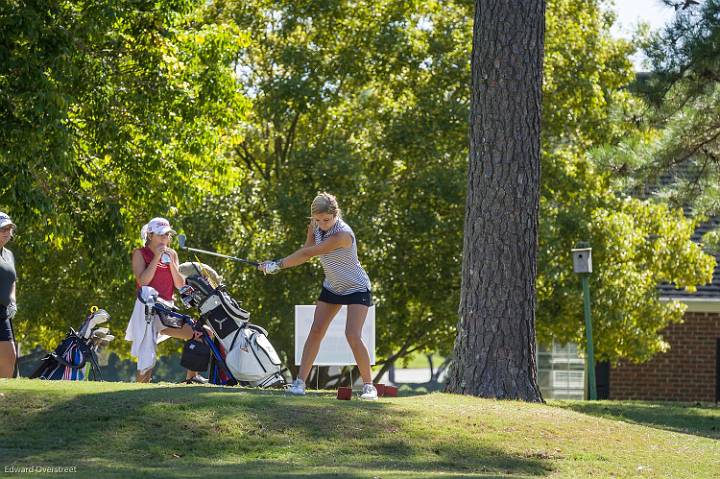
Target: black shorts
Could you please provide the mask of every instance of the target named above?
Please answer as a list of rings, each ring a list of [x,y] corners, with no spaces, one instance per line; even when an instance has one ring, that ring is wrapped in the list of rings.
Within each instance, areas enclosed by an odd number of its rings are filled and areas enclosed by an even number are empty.
[[[15,342],[14,332],[12,326],[11,319],[6,318],[4,314],[0,316],[0,341],[10,341]]]
[[[358,292],[345,295],[339,295],[335,294],[323,287],[321,293],[318,298],[318,301],[320,301],[331,304],[347,305],[356,304],[364,305],[369,307],[373,305],[372,295],[370,291]]]

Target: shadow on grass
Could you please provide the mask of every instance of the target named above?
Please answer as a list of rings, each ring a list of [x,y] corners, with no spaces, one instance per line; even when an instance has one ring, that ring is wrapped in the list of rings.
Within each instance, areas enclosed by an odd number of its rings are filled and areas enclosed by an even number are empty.
[[[445,385],[437,382],[427,382],[425,383],[401,383],[397,384],[398,388],[398,395],[410,397],[413,396],[420,396],[430,394],[434,392],[443,392]]]
[[[77,466],[77,471],[85,476],[134,478],[217,477],[315,477],[426,477],[441,473],[450,477],[543,477],[552,471],[551,463],[543,459],[510,454],[500,449],[482,444],[479,438],[463,438],[444,430],[429,437],[415,427],[423,422],[421,415],[383,402],[369,403],[336,401],[321,397],[287,398],[281,392],[187,386],[179,387],[137,389],[63,397],[53,402],[34,391],[17,390],[5,393],[3,426],[0,430],[0,455],[3,466],[16,465]]]
[[[678,432],[715,439],[720,439],[720,407],[701,407],[674,403],[628,402],[598,401],[596,402],[556,402],[551,405],[586,414]]]

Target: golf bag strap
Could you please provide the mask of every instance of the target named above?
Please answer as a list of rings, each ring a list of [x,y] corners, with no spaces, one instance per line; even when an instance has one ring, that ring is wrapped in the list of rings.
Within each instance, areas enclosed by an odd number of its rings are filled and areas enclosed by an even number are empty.
[[[238,336],[242,330],[244,328],[238,328],[236,331],[232,341],[227,351],[231,351],[232,350],[234,346]]]
[[[52,359],[62,366],[69,367],[73,369],[80,369],[84,367],[86,363],[87,359],[85,357],[78,365],[66,361],[55,353],[56,352],[51,352],[46,359]],[[86,353],[85,350],[81,352]]]

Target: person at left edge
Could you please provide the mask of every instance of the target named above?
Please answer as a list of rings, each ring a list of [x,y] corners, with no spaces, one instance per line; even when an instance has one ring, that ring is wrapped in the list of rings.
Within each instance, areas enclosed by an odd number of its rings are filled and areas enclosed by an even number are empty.
[[[16,342],[12,322],[17,310],[16,301],[16,282],[17,278],[14,255],[5,245],[14,237],[16,226],[8,214],[0,211],[0,378],[13,378],[17,359]]]

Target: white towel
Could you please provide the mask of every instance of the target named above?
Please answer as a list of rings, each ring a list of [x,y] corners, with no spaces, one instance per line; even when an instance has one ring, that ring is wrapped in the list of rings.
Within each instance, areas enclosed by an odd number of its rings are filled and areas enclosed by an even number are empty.
[[[169,337],[158,332],[165,328],[156,315],[149,323],[146,321],[145,306],[139,299],[136,299],[135,306],[127,327],[126,332],[125,339],[132,342],[131,351],[131,355],[137,359],[137,370],[142,373],[155,366],[157,358],[156,345]]]

